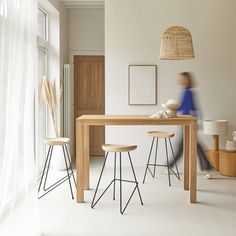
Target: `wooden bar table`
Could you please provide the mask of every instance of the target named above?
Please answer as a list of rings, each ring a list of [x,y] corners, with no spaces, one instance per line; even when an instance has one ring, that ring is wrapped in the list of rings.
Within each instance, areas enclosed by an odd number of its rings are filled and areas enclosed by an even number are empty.
[[[137,125],[175,125],[182,126],[184,130],[183,134],[184,136],[184,189],[189,190],[189,199],[190,203],[197,203],[196,188],[197,181],[196,172],[196,166],[197,144],[197,123],[196,118],[188,115],[182,115],[175,118],[151,118],[147,115],[82,115],[76,119],[76,162],[77,184],[77,202],[80,203],[84,202],[84,190],[89,189],[89,167],[90,163],[89,152],[89,130],[90,126],[94,126],[119,125],[124,126],[128,125],[132,126]]]

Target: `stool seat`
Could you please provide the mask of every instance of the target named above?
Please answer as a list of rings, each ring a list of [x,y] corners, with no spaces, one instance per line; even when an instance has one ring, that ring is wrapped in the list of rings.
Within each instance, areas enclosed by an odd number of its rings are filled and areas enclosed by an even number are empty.
[[[135,150],[137,147],[136,145],[128,146],[130,145],[125,145],[109,144],[104,144],[103,146],[102,144],[102,149],[106,152],[127,152]]]
[[[174,136],[174,133],[170,132],[160,131],[150,131],[147,133],[148,135],[149,136],[157,138],[169,138]]]
[[[48,145],[64,145],[69,143],[70,139],[65,137],[57,137],[55,138],[51,138],[44,140],[44,143]]]

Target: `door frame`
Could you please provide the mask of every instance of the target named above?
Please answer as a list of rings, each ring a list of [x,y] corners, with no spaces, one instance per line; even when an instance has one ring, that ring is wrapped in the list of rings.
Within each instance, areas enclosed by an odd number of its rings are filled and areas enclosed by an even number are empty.
[[[99,51],[100,50],[84,50],[86,51],[80,50],[69,50],[69,56],[70,74],[71,85],[70,89],[71,99],[72,103],[69,109],[70,111],[70,118],[69,131],[71,143],[69,149],[70,147],[70,151],[72,158],[72,160],[75,161],[74,151],[75,149],[74,130],[74,60],[74,56],[104,56],[105,58],[105,54],[103,50]]]

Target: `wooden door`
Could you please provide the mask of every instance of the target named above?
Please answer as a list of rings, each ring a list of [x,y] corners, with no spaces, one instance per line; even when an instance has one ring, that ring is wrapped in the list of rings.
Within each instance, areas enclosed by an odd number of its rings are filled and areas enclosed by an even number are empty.
[[[105,91],[104,60],[104,56],[74,56],[74,101],[75,105],[74,110],[75,118],[82,115],[87,114],[105,114]],[[95,127],[90,127],[90,155],[104,155],[101,145],[105,143],[105,126],[97,126]]]

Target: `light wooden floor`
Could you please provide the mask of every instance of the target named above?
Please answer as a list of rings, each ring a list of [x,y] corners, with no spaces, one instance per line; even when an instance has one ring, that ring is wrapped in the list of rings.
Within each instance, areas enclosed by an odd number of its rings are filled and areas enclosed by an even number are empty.
[[[218,176],[214,179],[209,180],[205,179],[203,175],[198,175],[198,197],[201,203],[189,205],[188,200],[188,194],[181,189],[183,183],[172,177],[173,187],[168,187],[167,177],[163,170],[157,171],[157,179],[152,179],[148,176],[146,185],[141,184],[144,168],[137,168],[136,171],[141,188],[141,192],[145,206],[141,206],[137,196],[134,197],[123,216],[119,215],[118,200],[114,201],[110,190],[92,211],[89,201],[84,204],[77,204],[71,200],[70,196],[69,187],[66,183],[53,193],[40,200],[40,226],[43,236],[114,236],[137,236],[141,235],[150,236],[156,235],[167,236],[173,235],[190,236],[204,236],[219,235],[236,236],[236,230],[235,224],[236,214],[236,179]],[[91,182],[94,189],[101,167],[101,159],[92,160]],[[108,167],[104,176],[107,181],[112,177],[112,169]],[[94,190],[86,191],[88,199],[92,199]],[[123,190],[129,194],[132,190],[129,185]],[[124,169],[124,175],[129,176],[129,169]],[[54,172],[58,177],[61,172]],[[101,184],[104,188],[105,183]]]

